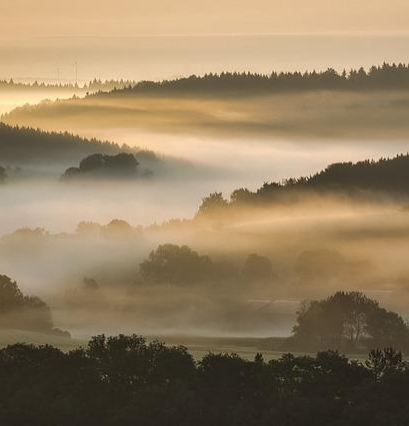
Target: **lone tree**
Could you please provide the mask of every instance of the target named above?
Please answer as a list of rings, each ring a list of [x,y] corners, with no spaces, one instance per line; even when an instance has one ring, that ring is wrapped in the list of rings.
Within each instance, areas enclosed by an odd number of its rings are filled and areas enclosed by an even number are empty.
[[[360,346],[373,348],[378,347],[393,346],[401,348],[407,348],[409,341],[409,332],[403,320],[398,314],[386,310],[380,307],[377,301],[373,300],[358,292],[338,292],[324,300],[308,302],[303,302],[298,313],[297,324],[293,330],[295,341],[311,348],[333,348],[356,349]]]

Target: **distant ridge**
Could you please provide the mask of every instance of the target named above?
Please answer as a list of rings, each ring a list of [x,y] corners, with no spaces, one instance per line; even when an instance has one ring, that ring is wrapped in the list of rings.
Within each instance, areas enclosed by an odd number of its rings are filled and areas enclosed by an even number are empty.
[[[289,178],[279,182],[265,182],[262,187],[253,192],[245,188],[241,188],[233,191],[230,197],[230,201],[224,200],[221,193],[216,192],[205,198],[199,210],[200,214],[241,205],[255,205],[285,201],[297,201],[300,195],[313,193],[346,195],[362,197],[374,195],[380,195],[384,197],[409,197],[409,154],[400,154],[393,158],[382,158],[378,161],[370,160],[360,161],[355,163],[349,162],[335,163],[330,165],[323,170],[311,176],[298,178]]]
[[[194,75],[173,80],[164,80],[159,82],[149,81],[142,81],[132,86],[128,86],[120,89],[116,88],[111,93],[145,93],[169,91],[176,92],[191,92],[238,91],[242,92],[253,91],[278,91],[301,90],[326,90],[391,89],[409,88],[409,63],[389,64],[385,63],[381,66],[372,66],[367,72],[363,67],[340,73],[331,68],[321,72],[286,72],[266,74],[261,74],[246,72],[233,72],[211,73],[200,76]]]

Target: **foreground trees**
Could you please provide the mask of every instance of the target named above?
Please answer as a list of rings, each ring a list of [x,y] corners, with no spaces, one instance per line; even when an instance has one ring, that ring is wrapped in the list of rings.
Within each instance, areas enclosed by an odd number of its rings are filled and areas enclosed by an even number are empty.
[[[370,299],[358,292],[338,292],[324,300],[303,303],[298,313],[297,324],[294,328],[294,341],[302,344],[304,348],[316,349],[321,348],[341,348],[345,350],[356,350],[360,347],[371,347],[394,346],[406,349],[409,345],[409,332],[403,320],[398,314],[386,310],[380,307],[377,301]]]
[[[339,353],[330,351],[318,353],[316,357],[286,355],[266,363],[260,354],[252,362],[230,354],[209,354],[196,363],[184,347],[169,347],[157,341],[149,343],[139,335],[107,337],[103,335],[93,337],[86,348],[64,353],[52,346],[13,345],[0,350],[0,423],[8,426],[97,425],[206,426],[210,425],[265,426],[275,424],[286,426],[311,425],[334,426],[372,424],[381,425],[404,425],[409,423],[406,390],[409,385],[409,367],[398,352],[391,350],[373,352],[366,364],[350,361]]]

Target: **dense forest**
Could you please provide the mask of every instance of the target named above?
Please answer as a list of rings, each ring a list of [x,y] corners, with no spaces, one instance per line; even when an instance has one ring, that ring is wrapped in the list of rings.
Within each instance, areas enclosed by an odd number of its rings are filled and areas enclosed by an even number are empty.
[[[392,158],[382,158],[378,161],[370,160],[361,161],[356,163],[348,162],[331,164],[327,168],[308,177],[292,178],[286,179],[280,182],[267,182],[254,192],[244,188],[233,191],[230,197],[230,202],[224,199],[222,193],[216,192],[203,199],[197,216],[204,216],[242,204],[267,203],[286,200],[297,200],[299,195],[308,194],[312,192],[328,194],[332,193],[366,197],[373,195],[390,196],[409,196],[409,154],[402,154]]]
[[[259,426],[277,424],[285,426],[318,425],[349,426],[366,424],[387,425],[407,425],[409,420],[406,391],[409,384],[409,364],[402,359],[402,354],[391,349],[371,351],[366,361],[356,362],[332,351],[320,352],[314,357],[287,354],[278,359],[266,362],[259,353],[251,362],[232,354],[208,354],[196,363],[185,347],[168,346],[156,341],[149,342],[137,335],[109,337],[99,335],[91,339],[86,347],[65,353],[51,346],[38,346],[19,344],[8,346],[0,351],[0,375],[2,383],[0,391],[0,422],[7,426],[98,425],[161,425],[176,426],[206,425]]]
[[[212,73],[201,76],[194,75],[184,78],[172,80],[165,80],[160,82],[146,81],[139,82],[138,84],[120,89],[113,89],[114,93],[120,92],[125,94],[130,92],[137,93],[174,92],[212,92],[222,91],[245,92],[264,92],[314,90],[355,90],[378,89],[409,89],[409,65],[401,63],[397,64],[389,64],[385,63],[381,66],[373,66],[367,71],[362,67],[358,70],[354,69],[340,73],[331,68],[321,72],[273,72],[269,75],[246,72],[224,72],[220,74]]]
[[[78,161],[87,155],[93,154],[97,152],[105,154],[118,154],[122,151],[136,153],[138,150],[124,145],[120,146],[114,143],[104,141],[100,141],[94,138],[90,139],[86,139],[66,132],[62,133],[56,132],[47,132],[36,129],[15,126],[15,127],[0,123],[0,159],[2,166],[13,165],[19,165],[39,163],[47,163],[55,161],[62,161],[65,163],[74,161]]]

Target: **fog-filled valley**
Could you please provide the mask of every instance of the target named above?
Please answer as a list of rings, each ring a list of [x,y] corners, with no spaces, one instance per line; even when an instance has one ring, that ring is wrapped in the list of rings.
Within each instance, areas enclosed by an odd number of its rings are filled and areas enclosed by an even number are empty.
[[[409,260],[409,3],[402,0],[347,0],[336,3],[325,0],[217,0],[149,0],[72,0],[66,3],[47,0],[0,1],[0,426],[363,426],[409,426]]]
[[[15,281],[24,294],[37,296],[49,307],[53,323],[47,329],[70,333],[72,339],[85,339],[96,333],[140,333],[174,339],[229,338],[287,338],[292,334],[304,300],[322,300],[340,291],[359,291],[406,319],[409,294],[409,271],[406,264],[409,200],[407,142],[408,67],[384,65],[367,71],[274,74],[269,77],[255,74],[225,74],[157,82],[143,82],[111,90],[110,81],[102,92],[18,107],[4,115],[0,127],[0,192],[4,206],[1,210],[0,273]],[[285,349],[280,340],[268,343],[278,350]],[[51,337],[61,343],[64,335],[51,332]]]
[[[166,184],[152,176],[146,181],[97,181],[54,182],[53,193],[50,184],[5,182],[0,189],[13,214],[3,219],[4,235],[0,243],[1,270],[16,281],[26,293],[40,295],[51,306],[55,325],[83,338],[99,332],[132,332],[136,327],[145,334],[162,335],[253,337],[290,336],[301,300],[320,299],[340,290],[359,290],[405,317],[407,313],[409,274],[406,263],[408,217],[407,155],[395,159],[331,167],[305,180],[290,179],[280,184],[265,184],[254,192],[244,189],[234,191],[229,202],[219,193],[213,193],[184,213],[184,221],[179,199],[175,201],[173,185],[187,190],[190,186],[174,179]],[[138,223],[140,209],[148,216],[153,187],[162,198],[156,209],[168,208],[159,223]],[[38,203],[38,194],[43,189],[50,201]],[[31,210],[25,226],[16,225],[24,220],[24,209]],[[201,183],[196,180],[191,192]]]

